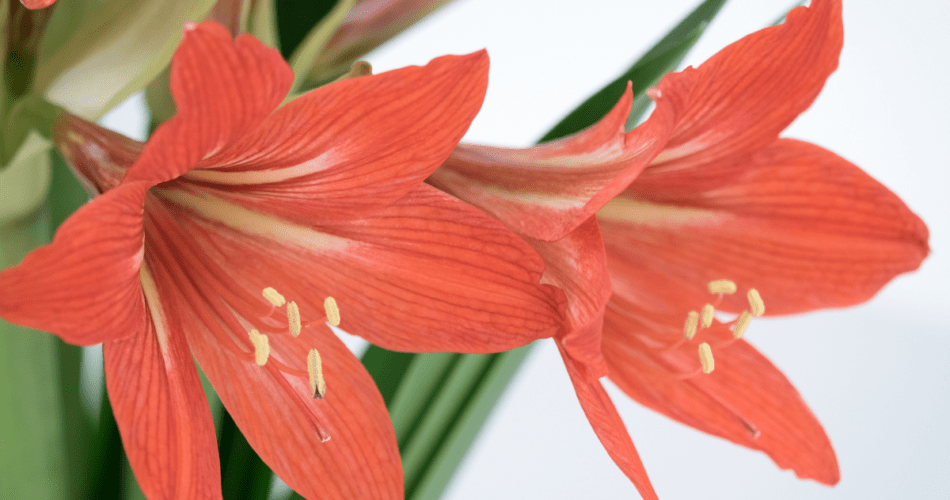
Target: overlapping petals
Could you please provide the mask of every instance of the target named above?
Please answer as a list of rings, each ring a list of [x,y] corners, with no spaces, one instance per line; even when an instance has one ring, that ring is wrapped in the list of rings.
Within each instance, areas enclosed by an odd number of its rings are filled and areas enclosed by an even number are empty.
[[[680,343],[682,315],[668,316],[639,308],[636,304],[615,296],[606,310],[603,333],[604,354],[610,369],[610,379],[629,396],[640,403],[682,423],[750,448],[763,451],[781,468],[794,470],[799,477],[831,485],[838,482],[840,475],[834,450],[820,423],[785,376],[761,354],[743,340],[733,341],[731,331],[718,321],[711,328],[702,330],[702,340],[714,346],[716,370],[709,375],[697,374],[700,364],[697,355],[697,342]]]
[[[614,276],[614,289],[636,294],[639,301],[645,292],[671,302],[700,304],[709,299],[704,285],[712,280],[727,277],[744,289],[756,287],[768,301],[767,314],[788,314],[829,307],[843,307],[866,301],[897,274],[915,270],[929,252],[927,227],[897,196],[851,163],[816,145],[789,139],[782,139],[750,155],[741,155],[691,169],[646,171],[632,186],[598,213]],[[644,285],[642,278],[628,283],[627,277],[644,269],[659,270],[664,278],[647,292],[632,291]],[[743,295],[726,296],[719,308],[737,313],[747,306]]]
[[[179,114],[159,127],[145,146],[68,115],[56,127],[57,141],[94,199],[63,225],[54,242],[0,275],[0,312],[5,318],[55,333],[74,343],[104,342],[109,392],[133,469],[151,498],[221,498],[213,431],[197,378],[187,354],[189,348],[255,449],[282,478],[310,498],[402,498],[402,477],[395,437],[382,400],[367,372],[325,325],[324,298],[337,297],[347,330],[390,348],[421,351],[497,352],[556,334],[562,320],[563,294],[553,286],[540,284],[544,263],[531,247],[490,216],[421,182],[444,161],[479,109],[487,83],[487,54],[441,57],[428,65],[345,81],[316,90],[276,111],[294,78],[276,51],[245,35],[234,39],[217,23],[186,26],[183,42],[172,62],[170,87]],[[303,332],[291,335],[289,313],[266,301],[260,291],[273,286],[299,304]],[[319,349],[330,394],[314,401],[309,388],[309,349]],[[269,337],[269,355],[248,335],[253,328]]]
[[[630,87],[615,107],[598,123],[572,136],[528,149],[514,149],[461,144],[429,181],[435,186],[482,208],[525,236],[546,241],[558,240],[580,225],[634,180],[662,150],[677,119],[678,110],[683,104],[679,94],[667,94],[656,98],[656,110],[645,123],[627,134],[624,129],[632,101]]]
[[[566,290],[569,308],[557,342],[585,413],[609,454],[646,497],[654,494],[615,410],[596,378],[605,359],[610,378],[633,398],[688,425],[768,454],[780,467],[793,469],[800,476],[833,485],[840,478],[833,450],[821,426],[783,374],[745,342],[732,340],[731,327],[716,320],[703,333],[715,352],[717,368],[711,375],[702,375],[696,343],[682,339],[686,314],[712,300],[706,285],[716,279],[733,279],[743,293],[724,297],[716,308],[737,313],[749,307],[744,291],[755,287],[766,301],[766,314],[784,314],[851,305],[867,300],[896,275],[916,269],[929,252],[927,228],[895,195],[844,159],[815,145],[777,137],[780,132],[811,104],[836,66],[843,39],[840,0],[813,0],[810,7],[794,9],[783,24],[760,31],[732,44],[699,66],[666,76],[650,94],[658,108],[642,126],[623,134],[631,96],[625,95],[614,109],[594,126],[559,141],[523,150],[461,145],[429,182],[488,211],[517,231],[540,252],[548,266],[544,278]],[[610,301],[595,300],[605,282],[614,293]],[[579,240],[597,249],[577,252]]]

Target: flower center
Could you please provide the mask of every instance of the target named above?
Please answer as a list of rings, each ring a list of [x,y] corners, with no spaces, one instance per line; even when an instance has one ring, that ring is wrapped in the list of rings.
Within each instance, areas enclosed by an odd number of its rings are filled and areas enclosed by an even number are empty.
[[[762,316],[765,311],[765,306],[760,294],[756,289],[752,288],[747,291],[748,309],[742,311],[734,320],[722,323],[725,327],[732,327],[732,339],[716,346],[716,349],[722,349],[741,339],[752,318]],[[684,325],[682,339],[666,349],[674,349],[686,342],[692,341],[701,330],[711,328],[715,320],[715,304],[707,303],[698,311],[688,311]],[[714,370],[715,364],[712,346],[706,342],[701,342],[698,347],[700,366],[698,370],[682,375],[682,379],[695,376],[701,373],[708,374]],[[724,295],[736,294],[738,287],[732,280],[716,280],[708,283],[707,289],[709,293],[717,296],[716,305],[720,303]]]

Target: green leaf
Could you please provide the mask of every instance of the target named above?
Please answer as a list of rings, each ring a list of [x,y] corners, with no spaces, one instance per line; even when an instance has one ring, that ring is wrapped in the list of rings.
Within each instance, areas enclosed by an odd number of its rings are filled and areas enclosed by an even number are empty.
[[[708,24],[718,13],[726,0],[705,0],[647,52],[622,75],[599,91],[579,106],[541,138],[539,142],[546,142],[575,133],[593,124],[607,113],[617,102],[623,94],[628,82],[632,82],[632,90],[636,98],[627,123],[627,130],[632,129],[649,105],[649,101],[644,92],[654,85],[666,74],[675,69],[702,34]]]
[[[257,0],[252,6],[248,21],[248,33],[256,37],[266,45],[273,48],[280,49],[280,42],[277,25],[276,10],[275,0]]]
[[[438,500],[465,454],[473,442],[510,381],[514,376],[531,347],[531,345],[503,353],[488,355],[464,355],[468,357],[477,357],[489,358],[486,369],[448,431],[442,438],[438,448],[432,455],[425,468],[415,481],[410,498],[417,500]]]
[[[39,60],[36,82],[38,90],[50,101],[86,119],[96,119],[137,91],[141,90],[167,66],[181,38],[182,28],[187,21],[202,20],[214,4],[215,0],[106,0],[102,6],[87,17],[85,21],[55,53]]]
[[[0,450],[0,468],[3,478],[0,482],[0,498],[59,499],[67,497],[69,468],[65,444],[66,440],[58,372],[58,341],[55,337],[0,321]],[[48,241],[48,217],[42,205],[49,179],[49,142],[32,132],[8,166],[0,172],[0,269],[16,264],[32,249]]]
[[[308,77],[318,54],[323,50],[330,39],[344,20],[349,12],[356,4],[356,0],[339,0],[336,4],[321,20],[318,24],[314,26],[296,48],[289,60],[290,65],[295,75],[294,83],[291,92],[300,88]]]
[[[289,59],[312,30],[339,2],[338,0],[274,0],[280,44],[280,49],[285,59]]]

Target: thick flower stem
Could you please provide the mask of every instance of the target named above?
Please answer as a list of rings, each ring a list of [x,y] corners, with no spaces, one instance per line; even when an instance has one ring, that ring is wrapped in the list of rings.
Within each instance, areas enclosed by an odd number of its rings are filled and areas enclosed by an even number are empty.
[[[57,338],[0,321],[0,409],[0,466],[4,479],[0,483],[0,498],[60,499],[68,496],[68,464],[65,442],[64,413],[59,384],[57,353]],[[0,267],[6,267],[19,262],[26,253],[46,241],[48,224],[45,209],[41,209],[28,216],[0,226]]]

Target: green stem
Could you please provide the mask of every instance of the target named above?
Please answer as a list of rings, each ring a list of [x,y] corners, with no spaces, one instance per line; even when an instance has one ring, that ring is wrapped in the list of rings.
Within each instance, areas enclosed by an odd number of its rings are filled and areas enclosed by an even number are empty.
[[[0,399],[0,463],[3,479],[0,483],[0,498],[60,499],[68,496],[68,468],[62,403],[58,372],[58,341],[54,337],[0,321]],[[18,263],[30,250],[47,241],[47,218],[45,209],[41,208],[28,216],[3,224],[0,228],[0,269]]]

